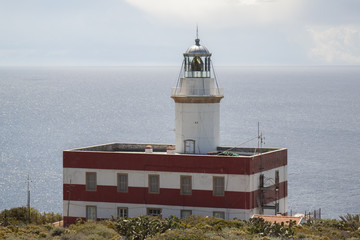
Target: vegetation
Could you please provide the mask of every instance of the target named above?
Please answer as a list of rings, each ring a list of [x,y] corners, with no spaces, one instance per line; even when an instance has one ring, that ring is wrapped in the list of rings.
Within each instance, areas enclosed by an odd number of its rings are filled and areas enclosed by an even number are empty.
[[[21,225],[29,223],[28,214],[29,214],[28,209],[29,208],[23,207],[19,207],[17,208],[13,208],[9,210],[3,210],[0,214],[0,226],[15,225]],[[37,224],[42,224],[51,223],[62,220],[62,216],[58,213],[56,214],[52,212],[50,213],[41,213],[37,210],[32,208],[30,210],[30,223]]]
[[[140,240],[144,239],[151,240],[171,240],[214,239],[218,240],[223,239],[260,239],[264,240],[281,239],[317,239],[321,240],[332,239],[360,239],[360,215],[353,215],[349,214],[341,216],[339,220],[331,219],[321,219],[310,221],[303,225],[297,227],[293,221],[287,225],[281,224],[272,224],[261,219],[251,219],[248,221],[234,220],[230,221],[212,217],[205,217],[191,216],[184,219],[180,219],[176,217],[171,217],[162,219],[157,217],[147,216],[143,216],[132,218],[123,218],[113,219],[96,222],[89,221],[84,223],[80,221],[68,228],[56,227],[49,223],[54,219],[59,221],[58,214],[40,213],[33,209],[34,217],[31,224],[26,224],[26,211],[22,208],[5,210],[0,213],[0,239],[5,239],[9,240],[18,239],[48,239],[71,240],[86,240],[117,239]]]

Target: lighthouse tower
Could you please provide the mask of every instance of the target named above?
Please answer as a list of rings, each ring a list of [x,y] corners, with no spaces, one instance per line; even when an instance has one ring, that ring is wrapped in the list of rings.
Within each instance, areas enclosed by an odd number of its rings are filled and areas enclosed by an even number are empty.
[[[194,45],[190,46],[184,54],[182,70],[182,76],[179,80],[176,87],[172,89],[172,97],[175,101],[176,141],[176,153],[200,154],[204,154],[216,150],[220,143],[220,102],[223,97],[223,89],[218,88],[216,80],[211,75],[215,75],[212,69],[211,58],[211,54],[206,47],[200,44],[200,39],[197,38]]]

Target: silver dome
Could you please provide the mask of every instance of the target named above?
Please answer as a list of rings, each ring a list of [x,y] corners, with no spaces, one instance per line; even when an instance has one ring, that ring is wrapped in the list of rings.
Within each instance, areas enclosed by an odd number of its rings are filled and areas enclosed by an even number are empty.
[[[190,46],[184,54],[184,56],[211,56],[211,54],[205,46],[200,45],[200,39],[195,39],[195,45]]]

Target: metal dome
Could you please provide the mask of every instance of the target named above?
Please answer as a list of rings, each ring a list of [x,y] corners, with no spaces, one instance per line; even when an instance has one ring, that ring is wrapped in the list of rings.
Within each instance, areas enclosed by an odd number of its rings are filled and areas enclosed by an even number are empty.
[[[211,56],[211,54],[205,46],[200,45],[200,39],[195,39],[195,45],[190,46],[184,54],[184,56]]]

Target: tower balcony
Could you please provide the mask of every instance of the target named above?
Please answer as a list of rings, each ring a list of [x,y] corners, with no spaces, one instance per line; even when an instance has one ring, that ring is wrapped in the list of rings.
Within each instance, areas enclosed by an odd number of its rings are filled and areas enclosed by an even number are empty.
[[[188,97],[192,96],[195,97],[221,97],[221,99],[224,95],[224,89],[222,88],[197,88],[199,89],[193,88],[177,87],[173,87],[172,90],[171,96],[174,97]]]

